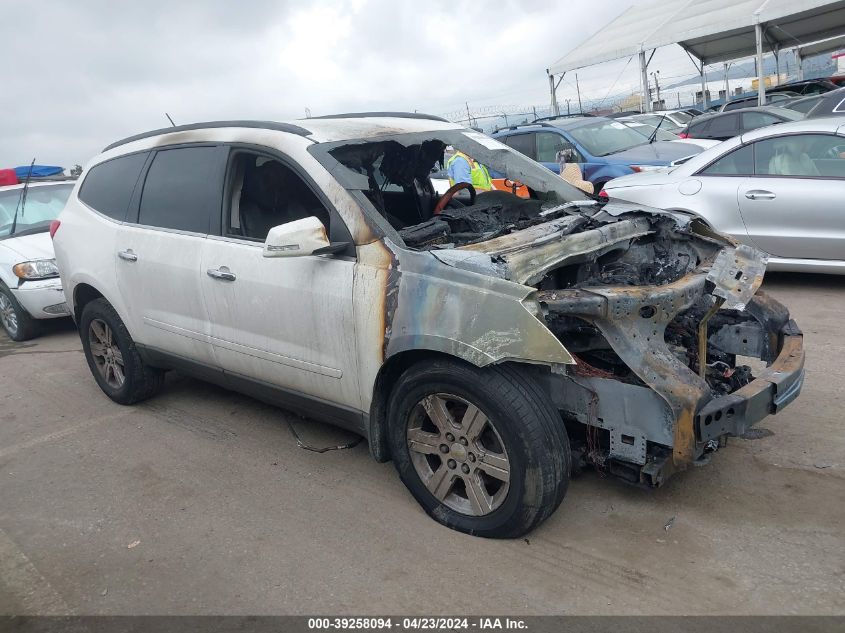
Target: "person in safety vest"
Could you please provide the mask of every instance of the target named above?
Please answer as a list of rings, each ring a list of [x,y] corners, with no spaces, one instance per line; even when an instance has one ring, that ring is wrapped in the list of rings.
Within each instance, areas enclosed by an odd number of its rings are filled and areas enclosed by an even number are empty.
[[[454,155],[449,158],[446,164],[450,185],[453,186],[457,183],[463,182],[471,184],[478,191],[488,191],[494,188],[491,179],[488,169],[483,165],[479,163],[463,152],[457,151]]]

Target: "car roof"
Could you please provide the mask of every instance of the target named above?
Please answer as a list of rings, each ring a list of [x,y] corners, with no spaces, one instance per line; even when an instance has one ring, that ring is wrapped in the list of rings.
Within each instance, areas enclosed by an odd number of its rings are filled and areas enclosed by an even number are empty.
[[[721,111],[712,113],[706,113],[698,116],[691,120],[689,124],[697,124],[701,122],[723,116],[748,112],[760,112],[774,114],[782,113],[783,108],[772,106],[753,106],[736,110]]]
[[[750,131],[741,135],[744,143],[768,137],[791,133],[810,132],[842,133],[845,129],[845,121],[840,117],[826,117],[828,118],[806,119],[782,123],[775,126],[768,126]]]
[[[463,127],[439,117],[417,113],[385,112],[365,112],[322,116],[288,122],[244,120],[210,121],[158,129],[130,136],[108,145],[102,152],[106,152],[127,144],[174,134],[178,134],[183,138],[185,132],[196,132],[197,140],[212,140],[203,131],[225,128],[242,128],[263,129],[297,135],[318,143],[366,138],[394,134],[457,129]],[[161,143],[150,141],[149,146],[157,145]]]

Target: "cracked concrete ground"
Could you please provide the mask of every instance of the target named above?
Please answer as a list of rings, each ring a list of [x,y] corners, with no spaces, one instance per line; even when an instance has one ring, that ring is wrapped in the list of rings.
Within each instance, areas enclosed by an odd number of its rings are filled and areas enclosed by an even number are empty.
[[[763,420],[759,440],[734,440],[706,466],[681,474],[659,491],[643,491],[589,472],[575,479],[560,510],[526,540],[490,541],[455,533],[426,518],[399,481],[391,464],[375,464],[364,443],[348,451],[318,454],[298,449],[285,421],[290,417],[305,440],[323,446],[347,440],[345,432],[292,416],[257,401],[171,373],[161,396],[135,407],[120,407],[102,395],[90,375],[73,327],[55,323],[40,340],[15,345],[0,335],[0,614],[311,614],[315,613],[522,614],[845,614],[845,377],[842,323],[845,312],[845,277],[770,274],[765,289],[788,305],[805,334],[807,378],[802,396],[780,415]]]

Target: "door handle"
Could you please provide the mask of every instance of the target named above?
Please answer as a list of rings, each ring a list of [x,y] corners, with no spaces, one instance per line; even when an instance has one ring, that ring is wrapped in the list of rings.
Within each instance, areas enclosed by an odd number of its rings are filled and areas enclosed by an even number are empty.
[[[207,275],[215,279],[226,281],[235,281],[236,277],[226,266],[222,266],[217,269],[207,269]]]
[[[764,200],[775,199],[776,195],[770,191],[760,190],[750,190],[745,193],[745,197],[751,200]]]
[[[118,253],[118,257],[126,261],[133,262],[137,261],[138,257],[131,248],[126,250],[120,251]]]

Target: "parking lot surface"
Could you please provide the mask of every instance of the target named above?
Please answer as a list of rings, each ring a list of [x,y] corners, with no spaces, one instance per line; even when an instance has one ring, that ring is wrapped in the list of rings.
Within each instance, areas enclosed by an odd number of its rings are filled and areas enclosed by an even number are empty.
[[[498,541],[475,538],[446,529],[426,517],[399,480],[391,464],[374,463],[364,442],[352,449],[319,454],[299,449],[287,423],[291,421],[304,441],[319,446],[342,444],[351,438],[344,432],[171,372],[160,396],[132,408],[114,404],[99,391],[88,369],[72,324],[54,324],[42,338],[19,345],[0,337],[0,614],[77,614],[587,614],[845,614],[845,343],[841,331],[845,306],[845,277],[770,274],[764,288],[789,307],[805,334],[807,376],[802,396],[782,413],[762,421],[751,439],[734,439],[705,466],[680,474],[659,491],[638,489],[589,470],[574,480],[559,511],[525,539]]]

